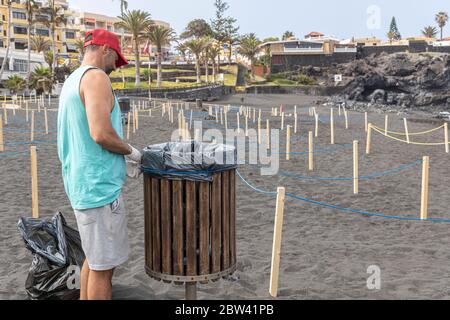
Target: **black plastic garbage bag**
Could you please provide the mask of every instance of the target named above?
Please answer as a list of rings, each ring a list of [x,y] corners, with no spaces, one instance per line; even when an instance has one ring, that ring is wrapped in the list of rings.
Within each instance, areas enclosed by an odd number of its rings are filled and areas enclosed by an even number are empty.
[[[192,141],[184,141],[180,142],[172,142],[148,146],[143,150],[142,171],[156,177],[172,180],[211,181],[214,173],[230,170],[237,167],[237,162],[236,147],[229,145],[208,143]]]
[[[85,258],[81,245],[80,237],[78,232],[68,226],[62,214],[57,212],[51,220],[47,221],[41,219],[25,218],[21,218],[18,223],[18,228],[28,250],[32,252],[34,256],[25,285],[27,293],[30,299],[37,300],[72,300],[79,299],[80,294],[79,289],[79,280],[73,278],[78,276]]]

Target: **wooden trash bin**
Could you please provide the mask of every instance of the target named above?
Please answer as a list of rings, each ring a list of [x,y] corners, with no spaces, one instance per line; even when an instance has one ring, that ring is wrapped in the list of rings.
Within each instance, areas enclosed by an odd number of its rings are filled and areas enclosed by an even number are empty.
[[[196,298],[196,283],[214,281],[232,274],[236,268],[236,184],[235,165],[220,169],[216,166],[209,172],[209,176],[198,177],[190,175],[186,169],[180,170],[167,169],[163,171],[149,168],[145,163],[145,157],[146,151],[144,151],[144,161],[143,165],[144,177],[145,244],[145,269],[147,274],[154,279],[186,285],[186,298],[190,300]],[[161,153],[161,159],[166,162],[171,151]],[[193,146],[199,142],[189,142]],[[173,176],[164,174],[169,171]],[[201,170],[203,174],[208,170]]]

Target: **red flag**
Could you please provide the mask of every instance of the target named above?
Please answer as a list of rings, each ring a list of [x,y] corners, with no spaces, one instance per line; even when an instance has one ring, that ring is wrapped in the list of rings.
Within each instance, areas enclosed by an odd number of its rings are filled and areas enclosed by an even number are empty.
[[[143,53],[143,54],[148,55],[150,52],[150,48],[151,44],[150,41],[147,41],[147,42],[144,48]]]

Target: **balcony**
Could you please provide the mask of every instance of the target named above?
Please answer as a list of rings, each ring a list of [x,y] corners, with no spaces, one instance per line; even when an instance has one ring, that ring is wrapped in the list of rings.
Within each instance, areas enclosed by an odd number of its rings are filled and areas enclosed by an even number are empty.
[[[357,52],[357,48],[355,47],[338,47],[340,48],[336,48],[335,47],[334,52],[339,53],[355,53]]]
[[[299,48],[284,48],[284,52],[289,53],[318,53],[323,52],[323,48],[321,47],[313,48],[315,47],[303,47]]]

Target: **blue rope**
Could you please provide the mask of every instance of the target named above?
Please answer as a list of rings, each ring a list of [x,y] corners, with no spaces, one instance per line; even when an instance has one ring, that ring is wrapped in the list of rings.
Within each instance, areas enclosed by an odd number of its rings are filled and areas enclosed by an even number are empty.
[[[0,153],[0,157],[12,157],[16,155],[22,154],[29,153],[29,151],[20,151],[18,152],[12,152]]]
[[[31,130],[16,129],[12,128],[5,128],[3,129],[5,132],[9,132],[24,133],[31,133]],[[34,132],[47,132],[44,130],[34,130]],[[50,133],[55,133],[58,131],[47,131]]]
[[[5,142],[5,145],[22,145],[39,144],[53,144],[57,142],[57,140],[41,140],[43,141],[37,140],[32,140],[34,141],[22,142]]]
[[[415,167],[424,161],[420,160],[412,163],[408,164],[382,172],[375,173],[365,176],[360,176],[358,180],[368,180],[376,178],[403,171],[413,167]],[[353,181],[354,179],[353,177],[349,178],[339,178],[327,177],[307,176],[303,176],[297,175],[293,173],[287,172],[281,172],[279,175],[289,177],[300,180],[307,180],[330,181]]]
[[[430,218],[423,220],[419,218],[397,216],[378,213],[374,213],[347,208],[342,207],[326,203],[305,198],[301,197],[288,193],[286,193],[286,196],[298,200],[316,205],[338,210],[344,212],[348,212],[373,217],[377,217],[389,219],[394,219],[404,221],[422,221],[439,222],[443,222],[450,223],[450,219],[438,218]],[[271,192],[262,190],[257,188],[253,186],[243,178],[241,174],[237,171],[238,176],[241,178],[244,183],[252,189],[260,193],[274,196],[277,195],[277,192]]]

